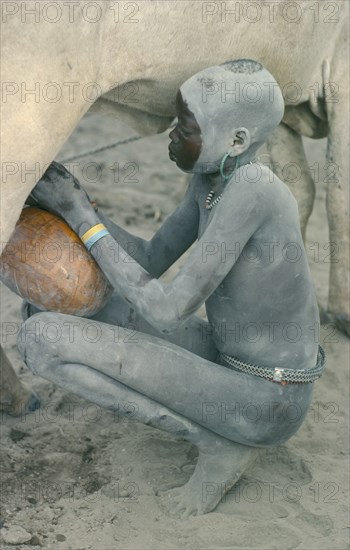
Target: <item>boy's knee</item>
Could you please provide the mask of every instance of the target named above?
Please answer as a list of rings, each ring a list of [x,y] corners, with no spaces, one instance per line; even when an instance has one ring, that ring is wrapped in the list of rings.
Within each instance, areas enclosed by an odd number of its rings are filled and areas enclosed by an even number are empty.
[[[255,433],[252,439],[258,447],[267,447],[278,446],[287,442],[290,438],[296,434],[302,424],[304,420],[306,415],[306,411],[302,411],[300,417],[294,420],[287,420],[278,424],[274,426],[266,427],[259,432],[261,433]]]
[[[17,345],[18,349],[21,354],[23,359],[26,364],[34,373],[38,373],[39,366],[40,362],[39,359],[47,355],[48,350],[48,346],[56,340],[59,333],[59,326],[55,319],[54,314],[49,312],[40,312],[27,319],[22,325],[17,338]]]
[[[299,403],[289,403],[287,407],[279,407],[278,414],[266,416],[262,420],[246,422],[242,423],[240,430],[240,434],[245,441],[242,440],[242,443],[253,446],[262,447],[269,447],[284,444],[297,432],[303,423],[307,414],[308,408],[308,402],[305,402],[302,407]]]

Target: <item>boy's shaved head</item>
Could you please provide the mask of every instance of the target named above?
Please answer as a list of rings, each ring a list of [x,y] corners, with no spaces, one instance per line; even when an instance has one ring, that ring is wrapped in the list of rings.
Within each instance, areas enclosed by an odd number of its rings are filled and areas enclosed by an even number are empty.
[[[218,164],[225,152],[231,152],[233,157],[239,154],[238,150],[232,150],[232,145],[235,140],[235,136],[241,134],[244,138],[246,150],[251,147],[254,151],[265,141],[269,133],[281,122],[284,112],[284,103],[282,93],[274,77],[257,61],[243,59],[235,61],[229,61],[219,66],[210,67],[197,73],[183,83],[180,89],[181,96],[188,108],[193,114],[201,130],[201,136],[202,142],[200,154],[193,171],[199,171],[203,173],[209,173],[214,171],[213,166]]]

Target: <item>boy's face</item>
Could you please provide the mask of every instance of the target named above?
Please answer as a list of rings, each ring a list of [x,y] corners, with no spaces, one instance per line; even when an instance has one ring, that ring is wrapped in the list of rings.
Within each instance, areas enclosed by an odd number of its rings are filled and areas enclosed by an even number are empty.
[[[169,136],[172,141],[169,145],[169,156],[171,160],[175,161],[178,167],[183,171],[190,172],[199,157],[202,145],[201,130],[194,115],[189,109],[186,102],[183,99],[179,90],[176,97],[176,112],[178,119],[176,127],[170,132]]]

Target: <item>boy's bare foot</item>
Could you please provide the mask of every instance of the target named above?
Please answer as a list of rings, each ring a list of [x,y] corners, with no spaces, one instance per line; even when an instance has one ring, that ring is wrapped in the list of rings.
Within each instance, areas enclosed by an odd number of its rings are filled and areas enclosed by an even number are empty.
[[[259,449],[232,442],[224,438],[210,434],[208,438],[204,438],[197,446],[199,451],[198,461],[194,473],[188,482],[183,486],[168,490],[160,493],[162,503],[168,510],[171,515],[182,518],[194,515],[199,515],[212,512],[226,493],[239,479],[249,465],[256,459]]]

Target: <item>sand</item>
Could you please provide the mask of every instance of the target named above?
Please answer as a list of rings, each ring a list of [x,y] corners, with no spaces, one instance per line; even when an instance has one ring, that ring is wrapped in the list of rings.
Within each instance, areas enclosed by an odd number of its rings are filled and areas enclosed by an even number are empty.
[[[321,328],[320,340],[327,353],[327,368],[323,377],[315,383],[313,402],[306,420],[297,434],[285,445],[260,451],[258,459],[212,513],[183,520],[171,518],[161,506],[156,491],[184,484],[193,472],[197,456],[196,448],[167,434],[101,409],[33,375],[23,364],[16,348],[16,338],[7,334],[9,327],[19,327],[21,298],[2,287],[2,343],[22,381],[34,388],[41,396],[42,408],[35,413],[17,418],[1,417],[1,519],[0,542],[3,549],[14,548],[4,540],[24,541],[16,547],[31,550],[35,548],[74,550],[161,549],[346,549],[349,541],[348,496],[348,409],[349,341],[329,324]],[[133,232],[148,239],[182,198],[188,179],[167,157],[167,133],[87,157],[68,166],[78,176],[90,195],[110,217]],[[320,170],[315,209],[308,229],[307,246],[316,289],[320,302],[325,305],[328,291],[328,240],[323,172],[325,141],[306,142],[310,163],[319,162]],[[93,114],[83,119],[61,152],[58,160],[135,134],[132,130],[112,119]],[[181,264],[181,259],[164,277],[169,281]]]

